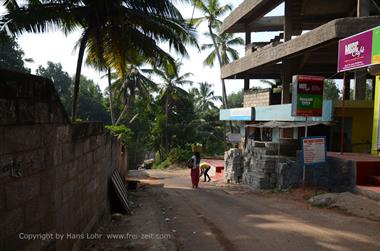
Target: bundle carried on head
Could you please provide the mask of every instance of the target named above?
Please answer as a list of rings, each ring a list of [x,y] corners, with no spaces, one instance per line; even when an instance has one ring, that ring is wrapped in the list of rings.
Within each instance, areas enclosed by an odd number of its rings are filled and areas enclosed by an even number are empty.
[[[192,144],[192,152],[196,153],[195,152],[201,153],[203,151],[203,147],[202,144],[198,143],[194,143],[196,144]]]

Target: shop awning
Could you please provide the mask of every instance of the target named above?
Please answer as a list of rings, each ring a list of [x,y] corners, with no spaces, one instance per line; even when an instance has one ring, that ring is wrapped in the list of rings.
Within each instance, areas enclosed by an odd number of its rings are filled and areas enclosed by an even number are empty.
[[[304,127],[306,126],[306,122],[305,121],[299,122],[293,122],[275,121],[271,121],[269,122],[263,122],[255,124],[249,124],[244,127],[248,127],[265,128],[291,128]],[[307,124],[308,127],[312,126],[321,125],[331,125],[331,122],[325,122],[321,121],[317,122],[312,121],[308,121]]]

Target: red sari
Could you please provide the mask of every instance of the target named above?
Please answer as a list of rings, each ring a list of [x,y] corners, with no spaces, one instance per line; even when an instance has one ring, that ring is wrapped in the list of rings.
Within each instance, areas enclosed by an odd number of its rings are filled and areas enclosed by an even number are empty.
[[[191,169],[191,173],[192,187],[194,188],[198,188],[199,180],[199,166],[196,167]]]

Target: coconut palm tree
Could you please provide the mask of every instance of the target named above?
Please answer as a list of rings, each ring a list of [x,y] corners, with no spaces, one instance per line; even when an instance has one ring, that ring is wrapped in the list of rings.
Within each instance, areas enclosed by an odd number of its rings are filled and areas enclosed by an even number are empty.
[[[172,103],[177,100],[190,98],[189,93],[179,86],[187,84],[192,84],[192,81],[188,79],[193,73],[185,73],[182,75],[177,74],[180,71],[181,63],[177,60],[174,67],[168,63],[159,68],[155,68],[154,72],[162,81],[160,91],[159,102],[164,103],[165,115],[165,127],[168,128],[169,118],[169,113]],[[168,135],[166,132],[165,139],[165,148],[168,149],[168,145],[169,141],[168,139]]]
[[[158,91],[157,84],[150,79],[150,78],[145,75],[152,74],[153,70],[147,69],[140,69],[143,63],[142,61],[138,64],[131,64],[127,65],[126,73],[123,78],[120,78],[113,83],[111,91],[116,98],[117,103],[122,104],[123,109],[119,115],[117,120],[115,121],[115,125],[119,124],[126,114],[133,108],[136,96],[137,95],[144,98],[149,99],[150,97],[150,93]]]
[[[177,52],[183,55],[188,55],[184,44],[195,43],[193,31],[170,0],[148,1],[116,0],[112,1],[106,0],[30,0],[22,1],[11,0],[3,2],[8,10],[7,14],[1,17],[0,25],[6,25],[8,30],[16,34],[27,32],[45,32],[50,29],[60,29],[66,34],[70,33],[79,28],[81,32],[81,36],[76,44],[79,49],[73,95],[73,101],[72,120],[75,121],[81,69],[85,50],[93,57],[99,61],[99,65],[103,64],[117,70],[122,76],[125,72],[129,59],[138,54],[150,59],[157,64],[165,62],[170,62],[174,65],[172,57],[158,46],[157,42],[167,42]]]
[[[208,31],[213,43],[220,68],[224,65],[222,57],[220,52],[218,49],[218,45],[216,35],[214,29],[218,28],[221,25],[222,21],[220,21],[221,16],[232,10],[232,6],[229,4],[223,5],[222,6],[218,0],[193,0],[194,6],[203,13],[203,16],[198,18],[192,18],[192,24],[199,26],[202,22],[207,22],[208,27]],[[228,104],[224,79],[221,79],[222,85],[223,105],[226,110],[228,108]]]
[[[194,97],[194,99],[196,103],[196,108],[197,112],[207,111],[208,110],[216,107],[213,101],[219,100],[219,97],[214,95],[214,91],[211,89],[212,85],[206,82],[201,82],[198,90],[198,88],[192,88],[191,93]]]
[[[204,65],[210,66],[212,67],[217,56],[217,53],[219,53],[223,65],[230,63],[231,59],[236,61],[239,57],[239,52],[231,46],[239,46],[244,45],[244,40],[240,37],[234,37],[234,34],[225,33],[219,34],[219,28],[217,28],[216,31],[218,33],[214,34],[217,47],[216,50],[214,44],[203,44],[201,47],[202,50],[213,49],[204,61]],[[210,33],[205,33],[204,36],[210,36]]]

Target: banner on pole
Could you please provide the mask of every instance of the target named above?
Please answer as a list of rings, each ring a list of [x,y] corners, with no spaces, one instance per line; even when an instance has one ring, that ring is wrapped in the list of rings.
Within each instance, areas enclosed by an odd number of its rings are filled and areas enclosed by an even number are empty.
[[[316,166],[320,164],[322,164],[326,162],[326,139],[325,137],[321,137],[317,136],[319,137],[308,137],[302,138],[302,150],[303,162],[305,166]]]
[[[323,99],[324,77],[316,76],[298,75],[293,76],[292,95],[292,116],[317,117],[322,117]]]

